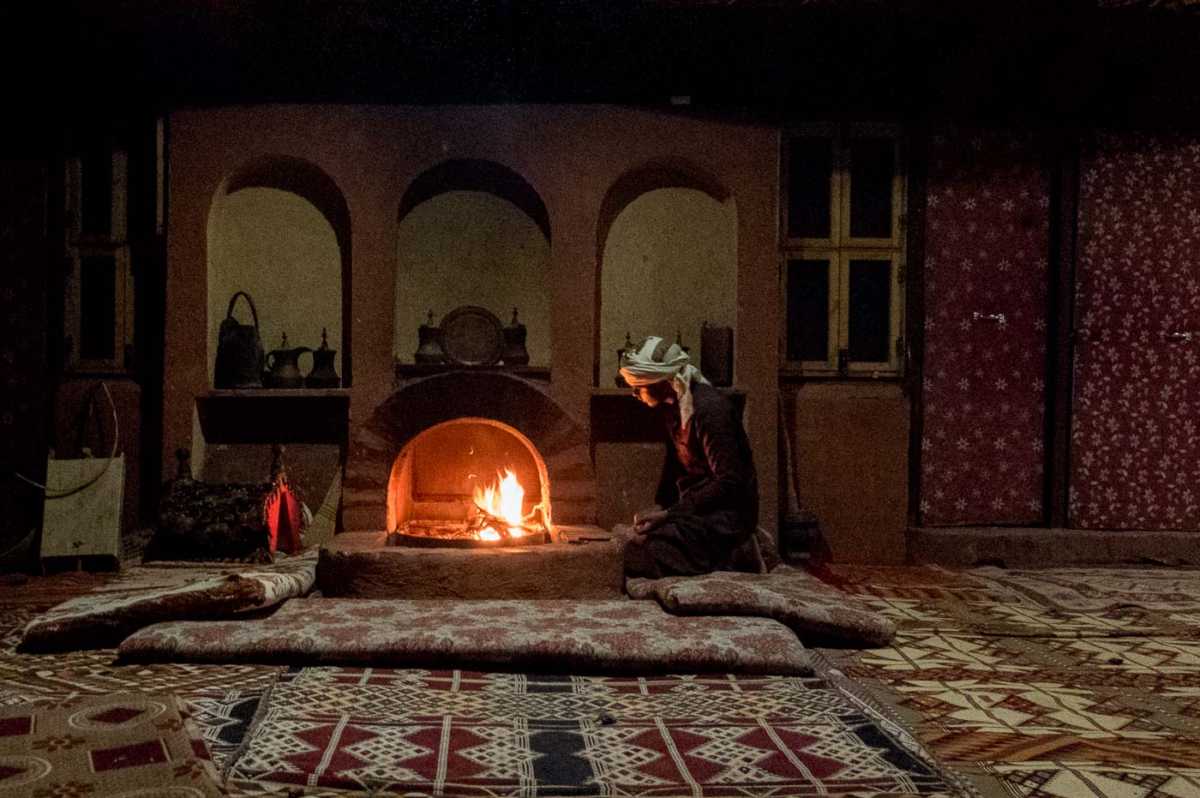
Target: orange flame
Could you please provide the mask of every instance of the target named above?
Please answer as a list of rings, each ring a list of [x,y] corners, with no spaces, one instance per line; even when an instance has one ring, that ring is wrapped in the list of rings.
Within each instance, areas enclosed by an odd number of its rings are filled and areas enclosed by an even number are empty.
[[[498,485],[494,483],[484,488],[476,486],[473,497],[476,505],[492,516],[503,519],[508,525],[508,534],[512,537],[522,537],[525,533],[522,525],[523,516],[522,509],[524,497],[524,489],[511,469],[506,468],[502,474],[498,472]],[[479,536],[480,540],[499,540],[501,536],[498,531],[489,526],[480,531]]]

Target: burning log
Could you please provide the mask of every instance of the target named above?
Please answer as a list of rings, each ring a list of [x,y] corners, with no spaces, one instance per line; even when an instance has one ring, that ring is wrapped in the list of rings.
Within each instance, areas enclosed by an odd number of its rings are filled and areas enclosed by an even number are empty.
[[[505,539],[510,539],[514,537],[510,529],[521,529],[525,534],[534,535],[546,533],[545,520],[539,521],[534,520],[541,510],[540,504],[523,517],[518,525],[493,513],[476,503],[476,515],[469,523],[469,530],[478,533],[489,527],[495,530]]]

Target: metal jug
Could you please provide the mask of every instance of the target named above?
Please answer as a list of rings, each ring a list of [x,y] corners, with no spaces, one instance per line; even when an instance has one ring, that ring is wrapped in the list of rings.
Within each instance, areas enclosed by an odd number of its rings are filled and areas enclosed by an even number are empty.
[[[526,365],[529,361],[529,355],[526,348],[527,327],[519,322],[517,308],[514,307],[511,324],[502,328],[503,346],[501,358],[505,365]]]
[[[230,298],[226,317],[220,324],[214,374],[214,387],[218,389],[243,388],[258,388],[263,386],[262,378],[264,363],[263,349],[259,332],[256,308],[250,296],[245,291],[238,291]],[[253,325],[240,324],[233,316],[233,310],[238,297],[245,297],[253,317]]]
[[[418,332],[419,336],[419,346],[414,355],[415,363],[445,363],[446,357],[443,345],[443,332],[440,326],[433,326],[433,313],[431,309],[428,313],[428,319],[426,324],[420,325]]]
[[[267,370],[263,376],[263,384],[269,388],[299,388],[304,386],[304,378],[300,371],[298,363],[299,356],[305,352],[313,352],[309,347],[288,348],[286,332],[282,336],[281,347],[268,353],[266,357]]]
[[[336,354],[336,350],[329,349],[327,342],[327,331],[323,327],[321,346],[315,350],[311,350],[313,359],[313,368],[305,378],[305,386],[311,388],[336,388],[340,386],[340,379],[334,367],[334,361]]]

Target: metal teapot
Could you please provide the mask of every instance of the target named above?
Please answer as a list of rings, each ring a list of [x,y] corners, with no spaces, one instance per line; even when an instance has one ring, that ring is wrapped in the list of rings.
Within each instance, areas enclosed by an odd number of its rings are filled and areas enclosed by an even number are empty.
[[[269,388],[300,388],[304,386],[304,378],[300,371],[298,361],[301,354],[313,351],[308,347],[288,348],[287,333],[283,333],[280,348],[267,353],[266,358],[267,371],[263,374],[263,384]]]

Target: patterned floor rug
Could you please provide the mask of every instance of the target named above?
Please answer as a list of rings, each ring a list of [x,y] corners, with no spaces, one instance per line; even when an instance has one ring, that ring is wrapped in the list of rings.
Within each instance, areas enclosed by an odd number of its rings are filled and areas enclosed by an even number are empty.
[[[848,649],[811,652],[821,664],[827,657],[848,680],[844,685],[821,668],[839,696],[918,760],[925,749],[957,773],[969,773],[986,798],[1200,798],[1200,618],[1193,605],[1200,593],[1178,589],[1197,572],[1178,569],[1069,569],[1030,572],[835,566],[823,575],[896,624],[899,634],[890,646],[867,651]],[[311,684],[316,719],[297,708],[291,752],[270,752],[265,735],[272,702],[256,698],[273,685],[282,669],[255,665],[115,664],[113,649],[39,655],[14,653],[24,623],[47,607],[97,586],[106,576],[64,574],[0,587],[0,704],[51,707],[67,699],[128,691],[176,693],[183,698],[216,760],[242,768],[244,777],[228,783],[231,795],[286,795],[293,789],[313,798],[365,793],[326,785],[351,776],[365,778],[343,754],[395,744],[398,757],[421,741],[400,743],[399,712],[388,713],[397,680],[423,684],[424,672],[310,667],[288,679]],[[767,695],[795,696],[795,688],[773,691],[765,686],[800,682],[807,690],[815,679],[702,677],[526,679],[524,689],[514,685],[518,674],[459,674],[458,699],[496,703],[494,713],[511,712],[510,728],[518,727],[519,707],[523,691],[578,703],[554,705],[573,725],[575,741],[612,740],[584,735],[585,721],[613,736],[623,729],[623,714],[611,712],[610,724],[595,694],[618,703],[632,695],[657,701],[667,731],[705,712],[728,712],[714,723],[714,740],[759,706],[773,730],[791,717],[811,720],[810,709],[791,698],[764,706]],[[476,751],[454,734],[460,727],[451,723],[446,774],[478,755],[484,768],[505,761],[499,731]],[[386,728],[377,742],[353,740],[356,720],[343,726],[336,747],[320,744],[338,731],[306,733],[336,711]],[[705,796],[719,778],[699,777],[683,755],[696,786],[672,784],[663,793]],[[746,743],[701,743],[735,764],[749,747],[767,745],[752,735]],[[843,735],[790,749],[817,756],[854,738]],[[641,772],[629,753],[611,773]],[[773,792],[759,784],[763,795],[805,794],[796,784]],[[413,688],[437,710],[439,691]],[[251,706],[261,708],[259,725],[247,734]],[[620,712],[639,718],[655,708],[644,704]],[[940,794],[933,782],[921,782],[915,793]],[[287,774],[284,785],[267,779],[268,772]],[[921,743],[903,745],[907,726]],[[644,737],[664,739],[657,723]],[[270,722],[285,726],[288,719],[278,712]],[[347,700],[346,685],[361,691]],[[652,785],[636,789],[658,797]],[[472,756],[454,758],[465,747]]]
[[[1181,637],[1200,635],[1200,600],[1183,592],[1200,571],[1185,569],[1062,569],[1009,572],[991,568],[966,571],[951,571],[935,567],[913,568],[876,568],[837,566],[822,570],[821,577],[854,596],[870,599],[869,605],[893,621],[901,631],[967,633],[985,636],[1085,638],[1132,637],[1164,634]],[[1139,584],[1138,573],[1147,575]]]
[[[221,693],[196,693],[188,696],[186,703],[192,721],[198,730],[198,737],[204,741],[217,768],[222,771],[240,748],[260,708],[265,691],[232,689]]]
[[[320,598],[291,600],[271,616],[252,620],[160,623],[142,630],[123,641],[118,652],[127,661],[263,662],[318,664],[370,664],[415,667],[531,668],[569,672],[645,673],[718,671],[793,674],[809,672],[807,653],[794,633],[779,622],[763,618],[727,617],[676,617],[650,601],[523,601],[383,600]]]
[[[861,701],[818,678],[721,676],[597,677],[348,668],[306,668],[286,673],[272,689],[266,710],[229,774],[234,785],[287,784],[407,794],[462,796],[642,796],[965,795],[968,789],[934,764],[913,739]]]
[[[971,578],[984,582],[991,582],[1030,597],[1040,604],[1069,612],[1095,612],[1123,608],[1138,608],[1163,612],[1200,613],[1200,569],[1103,568],[1093,567],[1045,570],[980,568],[968,572]]]
[[[973,769],[996,783],[999,795],[1023,798],[1098,798],[1106,795],[1139,798],[1200,798],[1200,620],[1193,615],[1199,596],[1185,594],[1197,572],[1183,569],[1065,569],[1017,572],[994,569],[954,572],[931,568],[891,569],[839,566],[834,575],[848,589],[897,622],[900,632],[890,648],[841,654],[837,667],[893,708],[938,757],[961,770]]]
[[[127,693],[101,697],[72,698],[52,706],[25,705],[0,711],[0,794],[27,795],[37,798],[80,798],[84,796],[198,798],[221,795],[204,743],[188,737],[185,711],[174,696]]]

